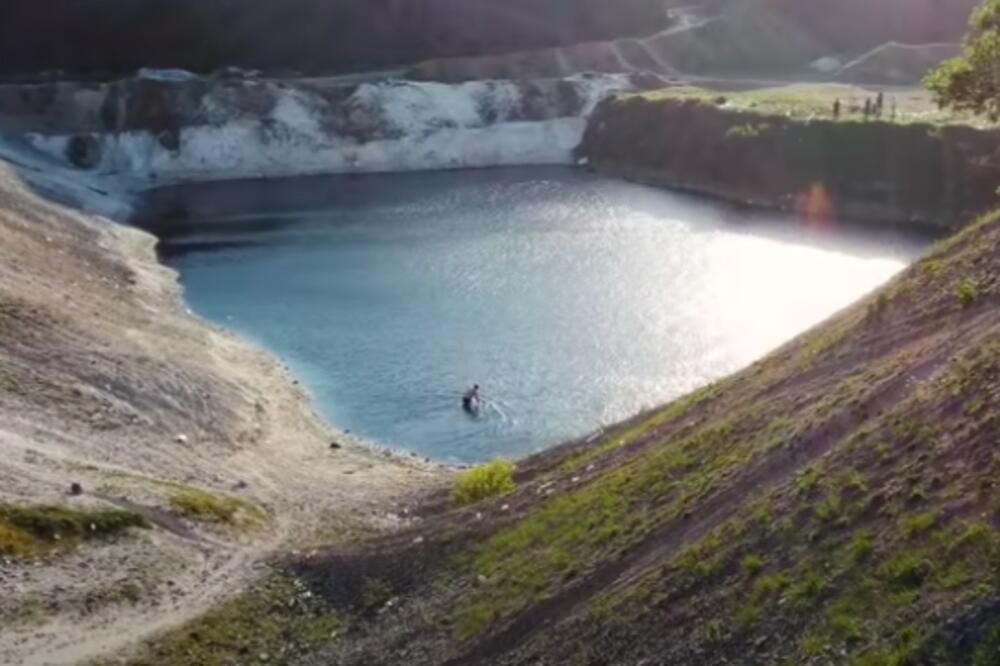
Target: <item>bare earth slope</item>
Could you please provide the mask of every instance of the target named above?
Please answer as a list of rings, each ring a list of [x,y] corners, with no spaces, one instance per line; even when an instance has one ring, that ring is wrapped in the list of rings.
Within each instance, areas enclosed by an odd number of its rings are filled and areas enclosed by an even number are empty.
[[[312,413],[308,398],[272,358],[189,314],[182,306],[174,274],[157,264],[152,236],[65,208],[35,196],[8,165],[0,163],[0,505],[58,504],[74,507],[119,506],[145,517],[152,529],[131,529],[122,537],[30,559],[4,554],[4,522],[0,520],[0,663],[70,663],[122,646],[188,618],[257,575],[253,569],[278,545],[321,529],[337,531],[388,527],[398,523],[396,503],[441,478],[442,471],[408,458],[384,455],[328,430]],[[83,493],[69,497],[70,483],[80,483]]]
[[[586,440],[521,461],[517,492],[455,512],[427,506],[431,516],[415,529],[362,545],[352,555],[339,551],[305,560],[296,567],[336,602],[354,609],[375,580],[395,599],[376,615],[365,616],[311,664],[672,664],[690,666],[717,664],[994,664],[1000,643],[1000,498],[996,482],[1000,466],[1000,216],[990,215],[941,244],[890,284],[738,374]]]

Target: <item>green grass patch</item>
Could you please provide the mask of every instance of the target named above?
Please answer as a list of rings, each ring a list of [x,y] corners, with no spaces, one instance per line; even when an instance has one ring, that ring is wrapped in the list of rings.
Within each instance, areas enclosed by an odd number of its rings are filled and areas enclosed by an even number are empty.
[[[722,384],[717,382],[696,390],[655,411],[622,430],[613,430],[589,448],[567,458],[561,466],[564,471],[571,471],[581,468],[599,458],[605,454],[623,447],[665,424],[682,416],[690,409],[716,394]]]
[[[134,666],[224,666],[230,664],[289,663],[294,655],[301,655],[328,643],[336,634],[346,628],[346,622],[323,599],[321,595],[311,592],[306,584],[290,576],[278,574],[256,584],[251,591],[227,602],[185,625],[143,646],[137,654],[125,663]]]
[[[919,553],[904,552],[895,556],[883,564],[879,570],[879,574],[890,586],[895,592],[907,592],[920,588],[923,584],[935,571],[935,565],[933,561]]]
[[[134,512],[121,509],[76,509],[64,506],[44,505],[29,506],[6,504],[0,504],[0,553],[14,557],[29,557],[42,555],[55,550],[69,548],[83,541],[110,537],[119,534],[132,527],[148,528],[149,524],[144,517]]]
[[[900,526],[905,536],[910,537],[916,536],[927,532],[934,526],[937,520],[938,512],[935,508],[921,513],[903,517],[900,522]]]
[[[764,562],[762,558],[755,554],[748,554],[740,560],[740,567],[745,574],[749,576],[753,576],[760,572],[764,567]]]
[[[248,500],[228,495],[219,494],[193,487],[172,484],[168,500],[171,508],[180,515],[199,522],[252,527],[258,526],[264,522],[266,515],[262,509]]]
[[[962,307],[970,307],[976,300],[978,293],[978,288],[976,282],[967,277],[958,281],[955,286],[954,291],[955,295]]]
[[[517,488],[513,476],[515,467],[512,462],[502,459],[498,459],[493,461],[477,466],[461,474],[455,482],[451,497],[453,505],[458,507],[473,504],[488,498],[511,493]]]
[[[848,551],[850,558],[853,563],[859,563],[865,560],[872,552],[874,548],[872,537],[869,531],[862,529],[858,529],[853,534],[848,546]]]

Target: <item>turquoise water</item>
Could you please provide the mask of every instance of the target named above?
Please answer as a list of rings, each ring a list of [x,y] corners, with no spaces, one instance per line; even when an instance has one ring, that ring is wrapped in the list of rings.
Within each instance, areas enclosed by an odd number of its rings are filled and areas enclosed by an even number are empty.
[[[925,239],[853,230],[830,222],[815,229],[780,215],[752,214],[714,202],[559,168],[514,169],[214,184],[168,190],[157,194],[165,260],[179,270],[187,300],[195,311],[261,343],[285,360],[313,393],[319,411],[333,423],[353,433],[439,460],[465,462],[530,453],[668,400],[746,365],[890,278],[924,249]],[[459,396],[471,383],[481,383],[486,402],[478,417],[461,411]]]

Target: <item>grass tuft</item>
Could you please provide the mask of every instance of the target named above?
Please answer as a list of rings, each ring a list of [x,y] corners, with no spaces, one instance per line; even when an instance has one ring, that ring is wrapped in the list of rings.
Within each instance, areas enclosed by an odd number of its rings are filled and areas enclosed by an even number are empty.
[[[129,661],[130,666],[223,666],[228,664],[289,663],[297,655],[307,654],[329,642],[346,627],[345,620],[318,594],[297,578],[283,574],[276,574],[258,583],[249,591],[227,602],[183,626],[157,638],[140,649]],[[112,662],[97,662],[102,666]]]
[[[976,299],[978,292],[977,284],[969,278],[963,278],[955,285],[955,294],[962,307],[970,307]]]
[[[506,460],[498,459],[493,461],[477,466],[461,475],[456,482],[452,494],[452,503],[458,507],[473,504],[488,498],[510,493],[516,489],[516,485],[513,479],[514,464]]]
[[[257,526],[265,520],[265,513],[261,508],[250,502],[241,498],[212,493],[201,489],[188,486],[178,486],[170,493],[169,502],[172,509],[181,515],[200,522],[224,524]]]
[[[55,550],[70,548],[83,541],[114,536],[132,527],[148,528],[149,524],[144,517],[134,512],[120,509],[89,509],[83,510],[51,505],[22,506],[0,503],[0,553],[14,557],[29,557],[42,555]]]

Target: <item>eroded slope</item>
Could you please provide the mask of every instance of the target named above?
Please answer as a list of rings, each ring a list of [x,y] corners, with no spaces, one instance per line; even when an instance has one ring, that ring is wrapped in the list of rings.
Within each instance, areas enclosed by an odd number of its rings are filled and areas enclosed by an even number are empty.
[[[442,474],[429,466],[378,454],[327,429],[312,413],[307,397],[273,359],[189,314],[181,304],[174,274],[156,263],[152,236],[39,199],[10,167],[0,163],[0,627],[0,663],[71,663],[118,647],[187,618],[258,575],[255,562],[282,544],[320,528],[376,528],[397,523],[392,504]]]

